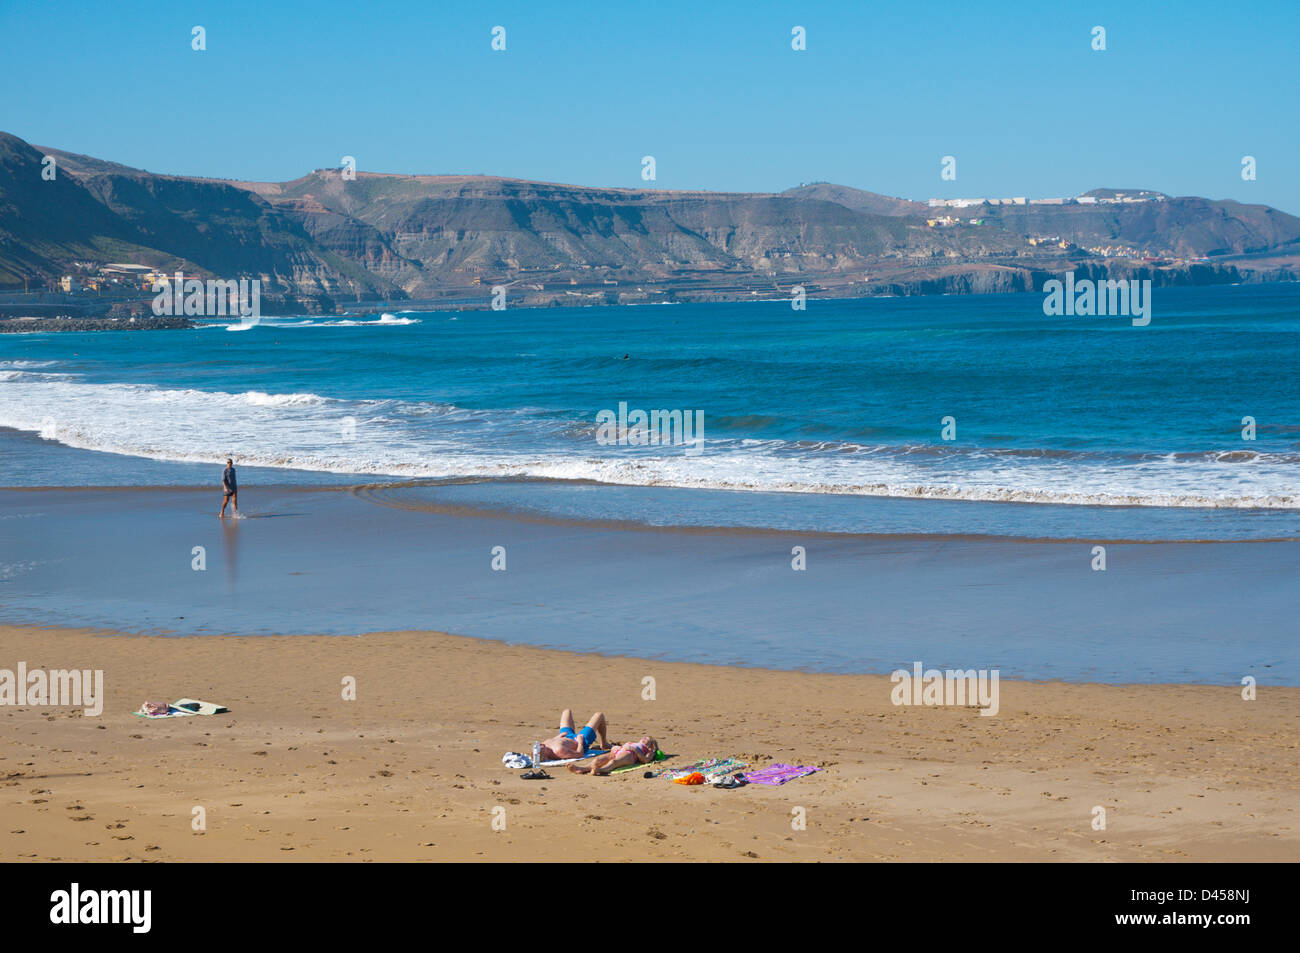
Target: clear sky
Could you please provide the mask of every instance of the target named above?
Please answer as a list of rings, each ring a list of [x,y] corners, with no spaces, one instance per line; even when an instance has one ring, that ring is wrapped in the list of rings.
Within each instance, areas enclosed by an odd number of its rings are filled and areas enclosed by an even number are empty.
[[[1300,215],[1300,0],[1147,2],[874,2],[669,2],[665,0],[414,2],[260,0],[85,3],[0,0],[0,128],[30,141],[165,173],[286,181],[353,155],[364,171],[491,174],[590,185],[773,191],[820,179],[899,196],[1060,196],[1098,187],[1141,188],[1269,204]],[[640,180],[643,155],[656,157],[656,182]],[[940,181],[944,155],[956,157],[956,182]],[[1242,181],[1242,156],[1257,159],[1257,181]],[[206,52],[190,49],[194,25],[206,28]],[[506,27],[506,51],[491,50],[491,29]],[[792,27],[805,27],[807,50],[791,50]],[[1106,51],[1091,49],[1094,26],[1106,28]]]

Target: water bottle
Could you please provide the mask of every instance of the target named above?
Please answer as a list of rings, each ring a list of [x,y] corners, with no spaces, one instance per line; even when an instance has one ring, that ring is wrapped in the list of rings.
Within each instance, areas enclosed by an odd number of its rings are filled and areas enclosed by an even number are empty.
[[[541,746],[540,741],[534,740],[532,755],[533,764],[533,768],[536,769],[540,766],[541,756]]]

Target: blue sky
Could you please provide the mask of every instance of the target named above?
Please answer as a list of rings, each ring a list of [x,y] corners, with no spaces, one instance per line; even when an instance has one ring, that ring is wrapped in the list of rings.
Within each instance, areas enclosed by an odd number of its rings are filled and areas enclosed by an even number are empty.
[[[77,3],[0,0],[0,128],[30,141],[166,173],[285,181],[353,155],[362,171],[482,173],[601,186],[642,186],[640,157],[655,156],[658,187],[770,191],[820,179],[902,196],[1068,196],[1093,187],[1135,187],[1269,204],[1300,215],[1300,130],[1294,50],[1300,37],[1300,3],[924,2],[546,2],[174,2]],[[940,161],[945,154],[957,157],[957,181],[940,181]],[[505,26],[507,51],[492,52],[490,30]],[[1099,24],[1107,30],[1105,52],[1091,49],[1091,30]],[[205,53],[189,46],[195,24],[208,31]],[[1240,178],[1245,154],[1257,158],[1257,181]],[[807,50],[790,50],[791,28],[807,30]]]

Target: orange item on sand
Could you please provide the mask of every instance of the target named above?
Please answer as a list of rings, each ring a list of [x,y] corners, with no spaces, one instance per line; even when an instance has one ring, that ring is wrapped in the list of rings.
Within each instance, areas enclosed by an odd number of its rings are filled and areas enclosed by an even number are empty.
[[[673,779],[674,783],[689,785],[695,785],[704,784],[706,779],[702,773],[695,772],[691,774],[680,778]]]

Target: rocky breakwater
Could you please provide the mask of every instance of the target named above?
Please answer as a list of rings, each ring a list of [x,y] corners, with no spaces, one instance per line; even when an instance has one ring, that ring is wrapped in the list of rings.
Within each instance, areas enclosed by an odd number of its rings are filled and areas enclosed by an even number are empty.
[[[49,318],[16,318],[0,320],[0,333],[35,333],[101,331],[134,331],[195,328],[197,324],[184,317],[137,316],[133,318],[89,318],[71,317]]]

